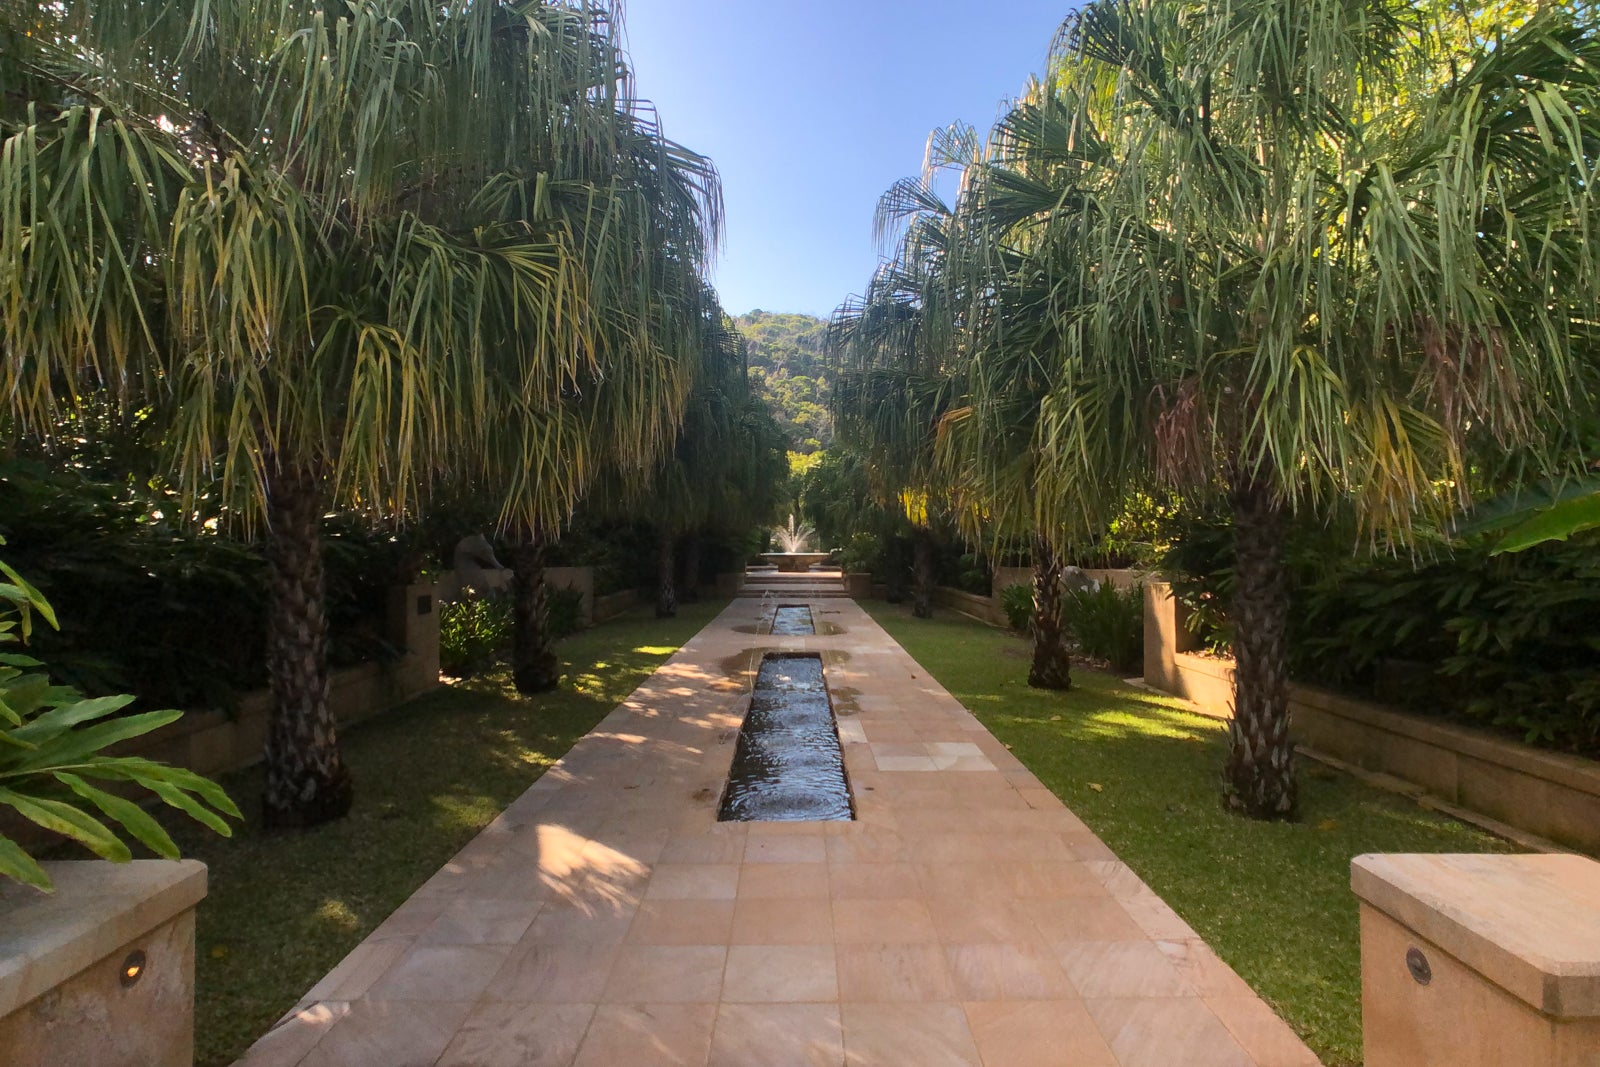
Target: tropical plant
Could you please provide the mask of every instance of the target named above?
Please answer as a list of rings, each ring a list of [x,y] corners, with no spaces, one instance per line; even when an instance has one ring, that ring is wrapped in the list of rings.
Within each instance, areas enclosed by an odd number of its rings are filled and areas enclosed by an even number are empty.
[[[612,492],[612,507],[649,515],[657,530],[656,616],[674,616],[677,608],[677,546],[681,540],[694,545],[704,534],[738,532],[769,523],[788,475],[787,446],[768,408],[749,390],[744,341],[708,292],[697,346],[684,352],[693,376],[684,417],[671,448],[645,479],[619,478]],[[698,549],[686,579],[691,585],[698,581]]]
[[[1077,641],[1080,651],[1086,656],[1106,662],[1123,674],[1136,670],[1142,662],[1144,634],[1144,601],[1142,584],[1136,584],[1124,590],[1109,581],[1100,581],[1097,587],[1067,589],[1067,624]]]
[[[1288,587],[1284,546],[1290,516],[1319,517],[1349,498],[1369,539],[1392,545],[1442,521],[1468,488],[1471,457],[1512,454],[1521,479],[1571,467],[1577,431],[1593,404],[1593,327],[1600,245],[1588,238],[1600,217],[1594,146],[1600,136],[1600,41],[1591,7],[1547,8],[1497,40],[1436,32],[1441,22],[1459,28],[1456,10],[1340,0],[1175,4],[1148,2],[1090,3],[1064,27],[1047,88],[1056,119],[1032,130],[1060,159],[1060,210],[1045,213],[1032,265],[1049,281],[1045,317],[1057,326],[1038,427],[1040,504],[1064,526],[1109,513],[1131,488],[1167,484],[1195,506],[1224,502],[1233,517],[1235,586],[1229,605],[1238,668],[1225,792],[1234,808],[1261,818],[1292,816],[1297,798],[1287,710]]]
[[[1503,493],[1474,507],[1452,530],[1458,537],[1470,538],[1492,534],[1496,537],[1493,553],[1520,552],[1549,541],[1564,541],[1575,534],[1600,527],[1600,473],[1559,482],[1548,481]]]
[[[481,673],[509,648],[512,636],[512,615],[509,595],[502,593],[481,594],[470,588],[463,588],[457,600],[441,604],[439,611],[440,637],[440,664],[442,672],[456,677],[465,678]]]
[[[0,10],[8,82],[32,95],[5,100],[0,178],[0,321],[5,339],[0,388],[19,427],[45,435],[76,396],[104,389],[115,401],[151,410],[185,504],[211,485],[230,520],[265,524],[269,581],[268,667],[276,702],[267,737],[264,817],[271,826],[304,826],[345,813],[353,796],[328,705],[320,518],[335,501],[388,520],[416,511],[436,483],[484,485],[534,535],[564,522],[593,467],[586,418],[632,446],[631,462],[648,464],[677,417],[654,386],[653,331],[672,327],[639,298],[662,279],[640,258],[686,255],[658,229],[661,218],[695,218],[700,170],[639,120],[611,6],[585,0],[386,1],[331,7],[317,0],[268,0],[256,5],[96,0],[51,7],[9,1]],[[625,388],[630,373],[648,388]]]
[[[1034,593],[1031,584],[1014,583],[1005,587],[1001,592],[1001,606],[1012,630],[1019,632],[1027,632],[1031,624],[1034,607]]]
[[[20,651],[33,634],[36,617],[53,628],[58,624],[49,601],[5,562],[0,560],[0,805],[44,830],[75,841],[103,859],[124,863],[133,857],[124,835],[166,858],[177,858],[180,852],[165,828],[125,793],[141,789],[226,837],[232,832],[224,817],[240,818],[239,811],[220,786],[188,770],[137,757],[106,755],[109,746],[150,733],[179,719],[183,713],[174,709],[119,716],[135,698],[127,695],[87,698],[74,688],[52,684],[43,663]],[[0,875],[49,892],[53,887],[47,872],[18,842],[0,833]]]
[[[932,188],[932,174],[949,162],[945,153],[961,151],[962,140],[936,138],[930,142],[930,162],[923,177],[900,180],[880,197],[873,224],[879,244],[891,252],[875,273],[864,296],[850,298],[834,312],[828,336],[840,367],[833,394],[833,412],[839,439],[865,459],[866,482],[875,503],[908,526],[913,553],[913,614],[920,618],[932,617],[935,528],[949,525],[951,499],[935,467],[936,430],[958,396],[951,341],[954,324],[946,291],[946,256],[951,246],[952,211]]]
[[[1421,714],[1471,719],[1513,731],[1526,742],[1594,755],[1600,752],[1600,537],[1590,531],[1514,553],[1497,553],[1492,537],[1460,545],[1419,568],[1409,560],[1342,560],[1324,564],[1303,586],[1291,643],[1297,678],[1403,706]]]

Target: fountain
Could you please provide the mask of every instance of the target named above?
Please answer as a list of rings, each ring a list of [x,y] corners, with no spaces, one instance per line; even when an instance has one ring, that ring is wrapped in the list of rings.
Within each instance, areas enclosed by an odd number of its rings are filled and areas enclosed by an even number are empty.
[[[775,530],[775,538],[784,551],[762,553],[761,558],[775,564],[781,573],[802,573],[810,570],[813,565],[828,560],[829,553],[806,552],[805,547],[815,530],[797,523],[794,516],[790,515],[787,527]]]

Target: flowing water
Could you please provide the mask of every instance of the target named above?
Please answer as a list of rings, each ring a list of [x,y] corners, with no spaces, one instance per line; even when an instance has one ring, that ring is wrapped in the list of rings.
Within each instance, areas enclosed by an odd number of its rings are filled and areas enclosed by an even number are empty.
[[[720,821],[848,821],[854,816],[841,748],[819,655],[768,655],[763,660],[757,675],[749,709],[741,730],[719,816]]]
[[[815,630],[810,608],[803,605],[798,606],[784,605],[776,608],[772,618],[770,634],[784,636],[813,635]]]

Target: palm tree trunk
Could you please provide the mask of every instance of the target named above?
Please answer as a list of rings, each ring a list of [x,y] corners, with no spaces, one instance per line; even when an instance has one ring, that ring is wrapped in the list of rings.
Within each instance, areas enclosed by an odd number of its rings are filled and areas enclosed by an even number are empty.
[[[266,502],[268,529],[265,550],[270,581],[267,632],[267,666],[274,703],[265,745],[264,825],[270,829],[305,828],[340,818],[349,812],[353,798],[351,779],[340,753],[335,722],[328,704],[327,632],[322,547],[323,482],[315,468],[293,462],[275,468],[268,475]]]
[[[685,537],[683,552],[683,587],[680,594],[680,600],[685,603],[696,603],[699,599],[699,589],[701,577],[702,539],[698,532],[692,532]]]
[[[1063,618],[1063,597],[1061,561],[1050,541],[1042,535],[1036,535],[1034,542],[1033,608],[1031,627],[1033,640],[1033,658],[1027,684],[1036,688],[1063,690],[1070,689],[1070,661]]]
[[[513,629],[512,670],[513,682],[518,692],[528,695],[551,691],[560,681],[560,663],[553,651],[548,616],[548,595],[545,577],[545,543],[542,535],[536,531],[526,531],[519,541],[510,548],[509,553],[513,578]]]
[[[1224,772],[1226,801],[1230,807],[1257,819],[1293,818],[1297,802],[1292,743],[1289,737],[1287,632],[1289,617],[1289,588],[1284,553],[1287,518],[1282,502],[1269,480],[1247,476],[1236,482],[1231,496],[1236,542],[1236,587],[1230,611],[1234,625],[1235,681],[1234,715],[1230,725],[1230,752]]]
[[[932,596],[934,584],[932,533],[920,527],[913,532],[913,616],[926,619],[932,617]]]
[[[674,581],[675,558],[674,553],[674,538],[670,529],[664,526],[660,531],[658,545],[658,583],[656,609],[656,618],[664,618],[675,617],[678,605]]]

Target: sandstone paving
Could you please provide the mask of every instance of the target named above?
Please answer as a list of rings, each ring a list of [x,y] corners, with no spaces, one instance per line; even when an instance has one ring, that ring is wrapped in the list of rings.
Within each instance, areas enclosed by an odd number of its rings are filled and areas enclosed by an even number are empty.
[[[243,1057],[239,1067],[507,1067],[657,1064],[836,1067],[1175,1067],[1313,1067],[1318,1061],[1294,1034],[1142,881],[851,599],[797,597],[782,603],[808,603],[823,636],[787,637],[762,633],[769,600],[736,599],[388,918]],[[847,822],[719,823],[718,809],[755,670],[766,651],[820,652],[840,728],[856,818]]]

